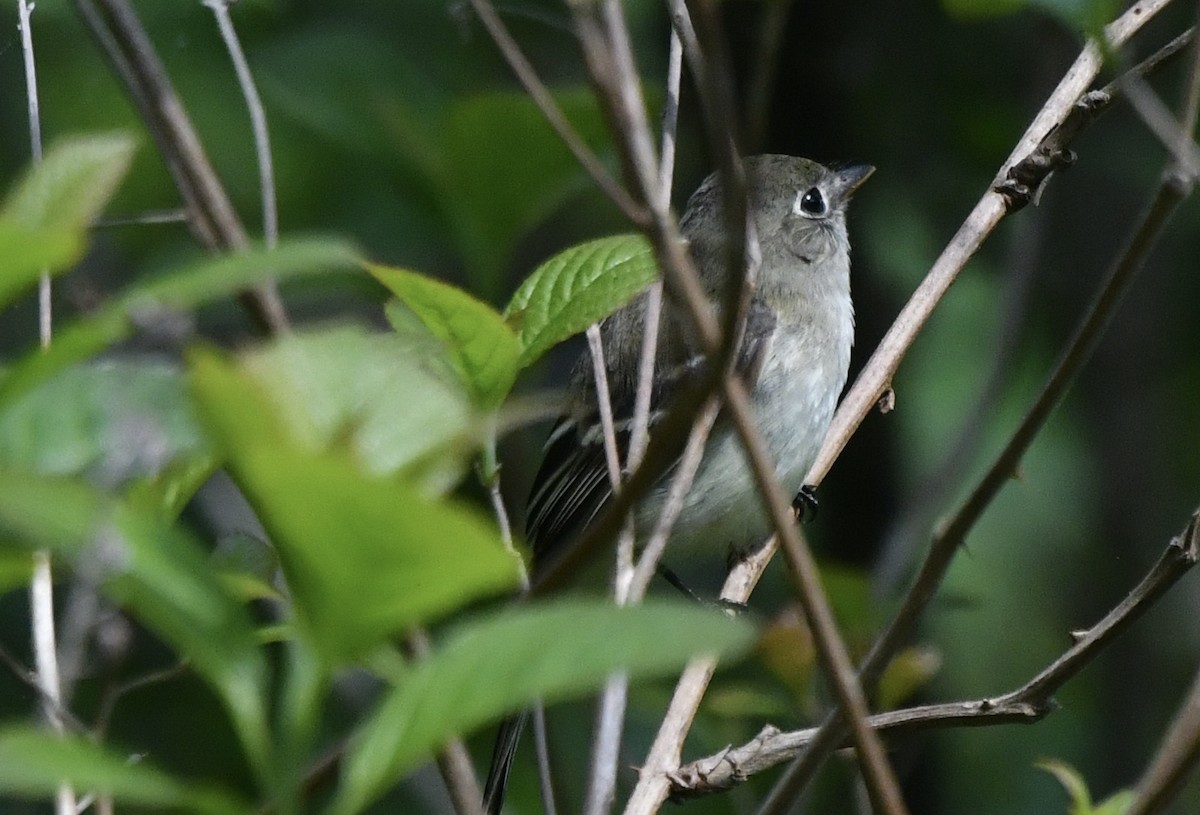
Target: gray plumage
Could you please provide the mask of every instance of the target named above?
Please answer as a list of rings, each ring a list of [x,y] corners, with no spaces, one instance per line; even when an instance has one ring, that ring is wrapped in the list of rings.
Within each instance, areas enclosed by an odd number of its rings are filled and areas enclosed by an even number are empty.
[[[741,343],[735,352],[734,365],[749,387],[757,425],[776,465],[776,476],[790,495],[799,491],[820,447],[847,376],[854,328],[845,211],[851,195],[874,169],[864,165],[833,169],[799,157],[764,155],[744,159],[748,212],[754,225],[761,261]],[[611,497],[597,410],[592,362],[586,350],[573,369],[568,410],[551,433],[529,502],[527,537],[534,550],[534,571],[593,519]],[[719,421],[710,437],[699,469],[668,543],[668,554],[690,546],[745,549],[764,540],[770,529],[736,433]],[[609,386],[623,459],[633,412],[644,323],[644,295],[600,324]],[[715,311],[726,288],[726,227],[718,178],[713,174],[694,193],[679,224]],[[701,374],[705,361],[683,315],[666,299],[660,326],[650,432],[684,382]],[[502,729],[485,796],[489,812],[498,813],[519,727],[511,722]],[[671,480],[669,471],[635,510],[637,531],[643,538],[653,528]]]

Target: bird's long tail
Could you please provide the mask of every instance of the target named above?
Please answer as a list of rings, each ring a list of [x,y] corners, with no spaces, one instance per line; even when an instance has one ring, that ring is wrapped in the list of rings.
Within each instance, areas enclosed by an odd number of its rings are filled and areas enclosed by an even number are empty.
[[[492,759],[485,786],[483,799],[485,811],[490,815],[501,815],[505,793],[520,736],[526,725],[530,715],[530,711],[524,711],[501,722],[493,750]]]

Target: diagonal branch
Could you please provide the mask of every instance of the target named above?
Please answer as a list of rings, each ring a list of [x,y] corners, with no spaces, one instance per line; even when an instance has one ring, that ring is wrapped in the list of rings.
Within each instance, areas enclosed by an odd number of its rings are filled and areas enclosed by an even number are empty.
[[[1132,591],[1101,620],[1085,632],[1075,635],[1075,644],[1019,689],[999,696],[972,701],[934,704],[872,715],[868,721],[874,729],[891,734],[903,734],[934,728],[991,726],[1001,724],[1036,722],[1054,710],[1053,694],[1075,676],[1120,634],[1150,608],[1200,560],[1200,510],[1195,512],[1183,532],[1171,540],[1157,562]],[[724,791],[801,753],[819,736],[820,727],[785,733],[768,725],[749,743],[688,763],[672,776],[671,798],[686,798]],[[845,746],[843,740],[834,746]]]
[[[1006,446],[956,513],[936,531],[930,550],[899,610],[864,660],[859,672],[865,686],[873,685],[935,595],[957,551],[981,515],[1004,486],[1084,363],[1088,360],[1133,277],[1159,239],[1171,214],[1190,190],[1191,182],[1177,172],[1167,172],[1150,206],[1134,232],[1128,246],[1114,264],[1095,301],[1066,348],[1065,353]],[[840,738],[840,715],[837,711],[828,717],[807,753],[781,779],[769,806],[779,806],[809,779],[825,755]]]
[[[152,43],[128,0],[74,0],[77,11],[125,87],[157,147],[180,193],[189,216],[188,223],[200,244],[210,252],[237,250],[248,246],[247,235],[204,149]],[[243,304],[264,329],[275,333],[287,329],[287,317],[277,293],[272,286],[261,286],[242,294]]]
[[[891,387],[892,378],[903,357],[935,308],[965,265],[1006,214],[1006,198],[1001,193],[990,189],[979,201],[932,267],[900,313],[840,405],[817,461],[809,475],[806,483],[819,484],[860,423]],[[1020,139],[997,173],[996,184],[1003,185],[1010,167],[1035,152],[1054,127],[1063,121],[1097,75],[1102,63],[1101,49],[1094,40],[1090,40]],[[1139,0],[1104,30],[1110,48],[1120,47],[1169,4],[1172,0]]]

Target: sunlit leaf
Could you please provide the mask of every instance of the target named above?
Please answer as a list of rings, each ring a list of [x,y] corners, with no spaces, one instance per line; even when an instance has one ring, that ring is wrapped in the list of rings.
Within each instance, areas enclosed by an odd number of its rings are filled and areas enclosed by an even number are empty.
[[[117,803],[147,808],[202,813],[206,815],[231,815],[251,812],[250,806],[219,790],[180,780],[160,771],[140,756],[122,756],[111,749],[74,736],[60,737],[46,731],[16,725],[0,730],[0,793],[44,801],[53,799],[60,785],[65,781],[73,784],[76,789],[111,795]]]
[[[486,409],[498,406],[509,393],[517,373],[518,342],[516,337],[500,315],[492,307],[451,285],[402,269],[371,265],[366,268],[418,317],[427,329],[446,344],[456,368],[478,404]]]
[[[432,752],[454,735],[466,733],[539,697],[551,702],[598,688],[614,670],[626,669],[637,678],[669,674],[697,654],[735,655],[748,647],[754,634],[752,625],[694,605],[656,603],[624,610],[604,601],[566,600],[544,605],[514,609],[462,625],[453,633],[390,692],[351,748],[332,812],[343,815],[360,810],[391,783],[429,758]]]
[[[521,344],[520,365],[526,367],[555,345],[607,316],[628,302],[659,276],[657,266],[649,242],[639,235],[620,235],[587,242],[563,251],[538,267],[519,287],[507,307],[505,317],[515,329]]]
[[[312,238],[282,241],[276,250],[255,249],[186,264],[147,283],[133,288],[117,301],[93,316],[58,330],[49,350],[28,355],[14,364],[0,383],[0,407],[71,364],[86,359],[125,337],[157,316],[177,311],[186,311],[271,278],[281,279],[354,267],[358,261],[357,252],[348,244],[340,240]]]
[[[63,138],[50,145],[40,163],[30,168],[5,201],[2,215],[30,227],[58,229],[82,229],[100,214],[127,171],[136,146],[134,139],[123,132]]]
[[[272,535],[280,555],[298,618],[327,659],[333,663],[358,658],[391,634],[439,616],[469,600],[516,586],[517,574],[513,559],[505,552],[494,525],[474,509],[449,501],[431,500],[407,482],[370,477],[338,450],[316,455],[297,446],[260,386],[211,353],[195,352],[191,358],[193,383],[204,413],[237,478]]]
[[[0,216],[0,306],[6,305],[26,288],[31,286],[43,271],[51,273],[66,269],[82,256],[84,245],[83,231],[63,228],[33,228],[17,222],[11,217]]]
[[[433,363],[407,352],[405,340],[389,334],[370,334],[356,327],[342,327],[281,337],[278,341],[242,355],[241,367],[261,385],[290,439],[312,452],[340,446],[348,448],[367,472],[383,475],[404,471],[426,486],[431,494],[445,491],[460,479],[477,444],[476,420],[465,391],[457,381],[446,381]]]

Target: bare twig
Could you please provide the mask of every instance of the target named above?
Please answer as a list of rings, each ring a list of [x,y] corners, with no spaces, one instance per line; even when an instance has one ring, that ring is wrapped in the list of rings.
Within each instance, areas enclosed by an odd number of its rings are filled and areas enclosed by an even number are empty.
[[[682,746],[718,662],[712,657],[701,657],[690,662],[677,682],[667,710],[641,770],[640,779],[626,807],[625,813],[655,813],[670,792],[671,775],[680,765]],[[742,603],[749,597],[775,551],[773,542],[751,554],[728,575],[721,594],[722,599]]]
[[[615,430],[604,352],[598,324],[593,324],[588,327],[586,333],[592,364],[597,397],[597,404],[601,423],[605,456],[610,483],[614,491],[619,491],[621,482],[621,468]]]
[[[213,168],[155,49],[128,0],[73,0],[81,18],[102,49],[133,101],[173,178],[189,214],[188,223],[200,244],[210,252],[243,249],[249,244],[246,233],[222,185]],[[241,297],[243,304],[264,329],[274,332],[285,331],[289,323],[275,287],[267,284],[246,292]]]
[[[49,551],[36,551],[33,556],[33,570],[29,590],[32,640],[36,669],[37,686],[43,698],[42,713],[52,729],[61,734],[64,730],[62,695],[58,663],[54,611],[51,557]],[[43,151],[38,91],[30,14],[33,7],[25,0],[18,0],[19,23],[27,98],[31,154],[34,165],[41,162]],[[52,322],[51,283],[49,271],[41,271],[38,290],[40,347],[44,350],[49,348],[52,340]],[[65,782],[59,785],[56,796],[56,815],[74,815],[76,803],[74,788]]]
[[[628,193],[615,182],[594,152],[590,149],[567,119],[496,12],[490,0],[470,0],[471,5],[512,70],[544,117],[599,188],[635,224],[646,223],[645,210],[633,202]]]
[[[484,815],[481,787],[469,753],[461,739],[453,738],[438,751],[436,761],[457,815]],[[429,658],[431,647],[427,633],[421,629],[414,629],[405,640],[406,649],[413,658],[419,660]]]
[[[1164,738],[1157,753],[1146,770],[1137,788],[1136,799],[1125,815],[1152,815],[1163,811],[1176,795],[1200,762],[1200,675],[1199,673],[1183,705],[1172,721],[1171,728]]]
[[[654,206],[658,173],[638,80],[619,3],[606,0],[598,7],[573,5],[577,31],[592,78],[598,89],[612,131],[618,136],[626,175],[638,195],[651,208],[653,227],[647,231],[667,281],[711,359],[721,362],[730,357],[734,335],[729,321],[736,318],[732,304],[744,301],[746,293],[740,275],[731,277],[731,286],[741,297],[730,297],[726,312],[726,331],[721,334],[695,271],[681,244],[677,225],[668,212]],[[821,662],[839,697],[860,723],[867,710],[861,688],[857,688],[851,664],[838,634],[811,557],[796,534],[789,501],[776,482],[773,465],[757,431],[744,385],[737,377],[725,376],[721,383],[733,423],[750,459],[756,484],[765,499],[778,533],[790,542],[789,551],[800,558],[795,570],[800,577],[802,603],[813,624]],[[875,797],[876,803],[886,802],[890,812],[903,812],[896,784],[877,739],[864,725],[854,729],[872,789],[888,791]],[[744,214],[736,219],[730,242],[739,246],[730,256],[740,265],[745,259],[738,236],[744,237]],[[740,207],[727,191],[736,189],[737,170],[726,175],[726,212],[744,212],[744,192]],[[651,799],[666,793],[661,780],[644,773],[638,788],[655,787]],[[737,162],[727,138],[716,138],[729,154],[729,164]],[[627,812],[636,812],[632,800]],[[653,802],[641,806],[658,806]]]
[[[1200,147],[1192,140],[1189,129],[1178,121],[1164,103],[1145,81],[1135,75],[1125,75],[1120,82],[1131,105],[1149,129],[1172,154],[1179,169],[1193,179],[1200,177]]]
[[[966,263],[1006,213],[1005,196],[990,189],[979,201],[900,313],[840,405],[817,460],[805,483],[819,484],[860,423],[884,394],[890,390],[892,378],[903,357],[932,312]],[[1096,76],[1101,66],[1101,49],[1095,41],[1089,41],[1001,167],[996,178],[997,185],[1005,180],[1010,167],[1034,152],[1054,127],[1063,120]],[[1168,0],[1139,0],[1104,30],[1110,48],[1119,47],[1172,1]]]
[[[113,216],[100,218],[92,224],[92,229],[106,229],[133,226],[176,223],[188,223],[188,213],[182,209],[169,209],[149,211],[127,216]]]
[[[64,726],[77,733],[87,733],[87,727],[69,710],[62,705],[61,701],[55,699],[47,694],[36,671],[29,669],[17,659],[5,648],[0,645],[0,661],[21,681],[37,694],[42,709],[52,708]]]
[[[672,475],[672,479],[655,527],[643,550],[632,579],[630,594],[635,601],[639,601],[644,597],[650,582],[665,551],[670,532],[680,513],[685,499],[700,465],[708,437],[714,424],[721,404],[718,399],[711,397],[697,416],[685,449]]]
[[[618,759],[622,737],[628,687],[628,674],[618,673],[609,677],[601,694],[597,711],[592,755],[583,812],[587,815],[602,815],[610,810],[615,790]],[[598,324],[591,324],[586,333],[592,365],[606,461],[610,483],[615,495],[621,491],[622,474],[613,417],[604,350]],[[618,605],[625,605],[633,569],[634,531],[631,523],[627,523],[622,531],[616,551],[616,564],[614,572],[613,595]]]
[[[887,663],[935,595],[956,552],[981,515],[1014,472],[1020,460],[1098,342],[1126,288],[1160,236],[1172,212],[1190,189],[1190,183],[1178,174],[1168,173],[1123,253],[1114,264],[1095,301],[1066,348],[1064,354],[1019,427],[967,499],[948,522],[937,529],[931,548],[899,610],[872,648],[859,670],[864,685],[873,686]],[[812,775],[827,750],[839,740],[840,718],[836,712],[826,720],[808,752],[781,779],[763,812],[780,812],[784,801]]]
[[[215,16],[221,36],[232,61],[251,121],[259,170],[264,241],[268,249],[276,248],[278,240],[278,212],[271,147],[266,115],[255,83],[231,17],[228,7],[236,0],[202,0],[203,4],[211,9]]]
[[[1183,532],[1169,543],[1163,554],[1137,586],[1095,626],[1075,636],[1073,645],[1022,687],[1002,695],[973,701],[934,704],[872,715],[868,720],[873,729],[890,733],[907,733],[923,729],[1036,722],[1054,710],[1053,694],[1080,671],[1193,567],[1200,558],[1200,511],[1196,512]],[[690,762],[673,775],[671,794],[675,799],[724,791],[800,753],[813,743],[821,728],[784,732],[768,726],[746,745],[722,750],[714,755]]]

